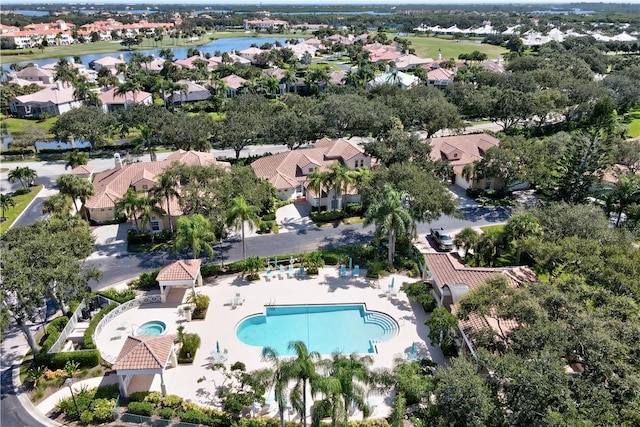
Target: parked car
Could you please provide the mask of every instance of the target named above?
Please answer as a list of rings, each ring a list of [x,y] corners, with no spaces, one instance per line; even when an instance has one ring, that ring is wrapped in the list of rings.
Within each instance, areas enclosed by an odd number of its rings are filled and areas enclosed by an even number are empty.
[[[430,231],[431,236],[434,241],[439,249],[446,251],[451,251],[453,248],[453,235],[443,228],[431,228]]]

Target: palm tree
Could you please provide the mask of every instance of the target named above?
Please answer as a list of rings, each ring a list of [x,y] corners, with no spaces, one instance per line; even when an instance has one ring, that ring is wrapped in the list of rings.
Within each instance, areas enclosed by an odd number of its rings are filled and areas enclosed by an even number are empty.
[[[327,184],[333,188],[334,192],[334,201],[344,195],[344,199],[342,202],[342,210],[345,210],[346,193],[350,184],[353,183],[353,177],[350,173],[349,169],[341,163],[336,161],[331,165],[327,180]],[[333,204],[334,211],[337,207],[337,201]]]
[[[379,237],[386,235],[388,239],[388,263],[392,267],[395,250],[396,241],[399,236],[408,235],[412,229],[414,223],[412,217],[407,208],[403,206],[401,194],[397,191],[389,184],[385,184],[383,188],[381,196],[379,200],[369,206],[365,214],[364,227],[374,223],[376,226],[376,235]]]
[[[172,61],[175,56],[175,55],[171,49],[167,48],[160,49],[159,54],[160,58],[164,58],[168,61]]]
[[[158,176],[158,180],[151,193],[156,197],[161,198],[165,198],[167,207],[167,215],[169,219],[170,230],[173,235],[174,231],[170,208],[171,200],[172,197],[176,197],[180,196],[176,188],[178,184],[178,180],[176,176],[170,173],[166,172]]]
[[[54,81],[59,81],[68,86],[70,83],[74,82],[77,77],[76,71],[70,63],[66,58],[60,58],[54,67],[55,72],[54,77]]]
[[[528,238],[534,237],[538,237],[542,235],[542,230],[536,218],[528,212],[521,212],[510,217],[504,230],[507,241],[516,242],[516,250],[515,263],[519,265],[522,251],[523,241]]]
[[[329,173],[325,171],[321,171],[317,167],[313,172],[308,175],[307,174],[308,184],[311,188],[315,190],[316,194],[316,201],[318,212],[320,212],[320,204],[322,197],[322,189],[324,185],[328,182],[329,177]]]
[[[27,188],[34,184],[37,177],[37,172],[31,168],[24,166],[26,167],[17,167],[9,172],[8,176],[8,180],[12,183],[19,181],[22,187]]]
[[[284,427],[285,423],[284,416],[284,412],[287,406],[286,392],[288,387],[289,381],[291,374],[287,369],[292,365],[288,364],[281,360],[276,350],[270,347],[264,347],[262,351],[262,360],[271,363],[271,378],[268,385],[274,387],[274,399],[278,406],[279,417],[280,421],[280,426]]]
[[[611,193],[611,202],[617,206],[616,213],[617,213],[616,226],[618,227],[624,210],[635,201],[640,200],[640,176],[636,175],[629,175],[620,176]]]
[[[473,248],[478,239],[480,235],[472,227],[466,227],[458,233],[454,238],[453,243],[457,249],[464,248],[464,258],[466,258],[470,249]]]
[[[87,222],[89,221],[88,212],[84,208],[87,200],[95,194],[93,186],[88,180],[82,179],[82,180],[77,187],[76,192],[76,196],[81,202],[80,211],[83,211]]]
[[[158,199],[154,197],[147,197],[149,196],[139,198],[139,207],[141,226],[144,229],[148,223],[149,225],[153,216],[153,215],[162,216],[166,213],[158,204]],[[153,231],[150,226],[149,231],[151,232]]]
[[[47,197],[43,202],[43,207],[42,212],[50,215],[57,218],[62,218],[68,215],[72,204],[70,198],[66,195],[62,193],[60,193]]]
[[[135,228],[138,232],[140,229],[138,223],[138,216],[140,203],[139,202],[139,198],[137,193],[133,187],[130,187],[121,198],[117,200],[115,206],[116,216],[124,212],[128,220],[133,219],[135,224]]]
[[[66,154],[64,158],[65,162],[65,170],[69,168],[73,169],[81,165],[88,165],[88,156],[86,153],[76,150],[72,150]]]
[[[494,264],[494,260],[498,257],[499,251],[501,245],[502,237],[501,233],[497,232],[486,232],[480,236],[474,247],[474,253],[477,265],[480,266],[482,261],[486,266],[491,266]]]
[[[127,81],[117,86],[114,92],[114,94],[118,96],[122,96],[124,100],[124,104],[126,105],[127,98],[127,94],[131,91],[133,103],[137,103],[137,94],[142,90],[142,86],[139,81],[128,79]]]
[[[1,218],[4,219],[5,217],[5,213],[6,209],[10,208],[15,206],[15,202],[11,196],[7,194],[0,194],[0,200]]]
[[[211,244],[215,242],[215,236],[211,229],[211,225],[209,220],[200,214],[195,214],[189,217],[185,216],[178,219],[176,225],[176,232],[174,242],[174,251],[178,251],[184,248],[191,248],[194,260],[198,258],[202,249],[208,253],[209,258],[213,258],[214,251]]]
[[[297,382],[291,391],[290,396],[290,400],[292,405],[299,413],[303,421],[303,427],[307,427],[306,411],[307,405],[307,385],[313,388],[317,376],[316,371],[316,363],[321,357],[317,351],[309,352],[303,341],[293,341],[289,343],[288,349],[295,352],[295,357],[287,362],[287,371],[292,375],[289,377]]]
[[[467,164],[463,167],[462,172],[462,177],[468,182],[469,182],[472,189],[477,179],[477,169],[478,163],[479,162],[475,161],[473,163]]]
[[[143,151],[147,151],[150,156],[150,160],[153,162],[157,160],[155,145],[155,143],[158,139],[157,132],[152,131],[152,129],[146,124],[142,124],[138,126],[139,133],[140,131],[140,136],[131,142],[136,143],[136,152]]]
[[[260,219],[258,215],[259,213],[259,208],[248,204],[243,195],[241,195],[234,198],[227,214],[227,225],[232,226],[236,229],[240,228],[242,237],[243,259],[246,259],[245,234],[245,223],[249,225],[249,230],[252,230],[259,225]]]

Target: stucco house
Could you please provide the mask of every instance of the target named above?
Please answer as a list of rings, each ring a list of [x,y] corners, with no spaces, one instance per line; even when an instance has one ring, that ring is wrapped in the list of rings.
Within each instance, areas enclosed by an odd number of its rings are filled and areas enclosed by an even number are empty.
[[[305,198],[313,206],[324,207],[328,209],[342,209],[342,198],[336,198],[334,190],[323,189],[320,194],[316,194],[317,190],[309,186],[308,175],[316,170],[328,170],[334,162],[338,161],[350,169],[355,169],[359,167],[371,168],[371,157],[364,154],[364,148],[356,143],[345,139],[333,139],[323,138],[307,148],[303,148],[273,155],[256,160],[251,165],[258,177],[266,179],[275,187],[280,200],[297,199]],[[358,202],[360,198],[355,189],[349,189],[346,196],[346,202]]]
[[[103,110],[106,112],[112,112],[117,110],[126,108],[129,104],[137,104],[150,105],[153,103],[152,94],[144,91],[133,92],[131,91],[124,94],[116,94],[117,87],[113,87],[106,90],[99,95]]]
[[[434,160],[446,160],[453,170],[452,183],[457,185],[464,189],[470,188],[487,190],[492,189],[501,189],[503,183],[496,179],[479,179],[473,176],[465,177],[463,171],[466,166],[481,160],[488,149],[499,145],[500,139],[487,134],[482,133],[480,134],[472,134],[434,138],[425,141],[431,146],[430,156]]]
[[[103,68],[109,69],[113,73],[115,73],[118,65],[121,64],[127,64],[121,56],[117,58],[110,56],[107,56],[100,58],[90,62],[88,65],[96,71],[98,71]]]
[[[29,82],[44,85],[52,85],[56,83],[54,77],[55,73],[53,70],[42,68],[36,65],[33,66],[26,67],[21,70],[9,73],[9,77],[12,78],[29,81]]]
[[[429,271],[427,279],[432,283],[432,292],[437,301],[438,305],[447,309],[454,314],[457,312],[457,305],[462,297],[494,275],[500,274],[505,276],[510,286],[520,287],[526,284],[538,282],[537,275],[527,267],[484,268],[466,267],[450,254],[446,253],[426,253],[424,257]],[[498,322],[495,317],[472,314],[466,319],[460,319],[458,325],[459,346],[465,352],[476,356],[474,340],[480,330],[488,328],[497,330]],[[518,326],[515,322],[510,320],[500,319],[500,327],[504,333]]]
[[[55,86],[47,87],[37,92],[31,94],[19,96],[13,99],[10,106],[12,113],[19,117],[37,117],[43,114],[54,115],[60,115],[74,108],[81,106],[81,101],[77,100],[74,94],[75,88],[72,86],[64,87],[59,81]]]
[[[367,83],[367,88],[371,88],[377,86],[387,84],[397,85],[406,90],[420,83],[420,79],[413,75],[405,73],[401,71],[390,71],[383,74],[377,76],[372,80]]]
[[[186,85],[186,90],[174,91],[168,98],[170,103],[179,105],[184,103],[191,102],[205,101],[206,100],[211,99],[212,95],[210,91],[205,87],[194,82],[184,80],[177,83]]]
[[[247,80],[243,78],[234,74],[230,75],[225,77],[221,79],[225,86],[228,92],[228,97],[232,97],[238,94],[243,85]]]
[[[114,219],[116,214],[116,203],[126,192],[130,187],[143,194],[152,190],[156,183],[156,177],[173,163],[177,162],[188,165],[216,166],[230,169],[229,163],[217,161],[212,153],[178,150],[162,161],[150,162],[140,162],[128,164],[123,164],[118,153],[114,157],[115,164],[114,168],[95,174],[93,181],[94,195],[84,205],[92,222],[100,223]],[[174,224],[176,220],[182,213],[177,199],[171,197],[168,210],[166,199],[160,200],[160,206],[165,212],[170,211],[171,218],[166,215],[161,217],[155,216],[151,219],[149,226],[152,232],[159,232],[170,227],[170,222]]]

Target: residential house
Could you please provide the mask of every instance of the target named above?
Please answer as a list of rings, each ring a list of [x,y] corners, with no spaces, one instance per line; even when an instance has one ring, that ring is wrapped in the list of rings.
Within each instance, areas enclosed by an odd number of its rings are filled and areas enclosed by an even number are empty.
[[[31,94],[19,96],[13,99],[11,103],[11,109],[12,113],[19,117],[38,117],[43,114],[53,115],[57,116],[77,107],[81,107],[81,102],[75,98],[74,94],[75,88],[71,86],[67,87],[63,87],[61,83],[57,82],[54,86],[44,88],[40,91]]]
[[[20,28],[15,26],[10,26],[2,24],[0,24],[0,34],[6,34],[20,31]]]
[[[248,48],[243,50],[237,51],[237,54],[241,57],[246,59],[252,62],[253,64],[254,60],[255,56],[256,56],[263,53],[268,51],[255,47],[250,47]]]
[[[318,48],[310,44],[302,43],[297,43],[299,44],[285,46],[290,49],[291,49],[293,53],[296,58],[300,59],[306,54],[311,55],[309,56],[313,57],[317,54]]]
[[[428,278],[432,285],[432,292],[437,301],[439,306],[443,307],[455,314],[458,310],[458,304],[462,297],[494,275],[500,274],[505,276],[510,286],[521,287],[526,284],[539,282],[537,276],[528,267],[478,268],[464,266],[452,254],[438,253],[426,253],[424,256],[428,270]],[[488,328],[496,330],[500,329],[505,333],[518,326],[513,320],[501,319],[498,325],[498,319],[490,315],[486,316],[471,314],[468,318],[459,320],[458,327],[459,344],[463,351],[469,353],[475,357],[475,340],[480,332]]]
[[[367,88],[370,88],[381,85],[386,84],[398,85],[403,89],[408,89],[420,83],[420,79],[413,75],[407,74],[403,72],[395,70],[396,71],[387,72],[377,76],[372,80],[367,83]]]
[[[235,96],[239,92],[243,85],[247,80],[243,78],[234,74],[230,75],[225,77],[221,79],[224,83],[224,84],[228,91],[228,96],[231,97]]]
[[[84,66],[82,63],[76,63],[71,57],[68,61],[70,66],[80,75],[86,78],[88,83],[96,83],[97,79],[97,72]],[[59,62],[55,61],[41,66],[40,68],[52,72],[55,76],[56,67]]]
[[[336,161],[353,170],[359,167],[371,168],[371,158],[365,154],[362,146],[345,139],[331,139],[323,138],[309,147],[281,153],[261,158],[255,161],[251,165],[258,177],[266,179],[276,188],[279,199],[284,200],[305,198],[313,206],[342,209],[342,198],[336,198],[336,193],[334,189],[323,188],[318,195],[317,190],[309,186],[308,175],[316,170],[328,170]],[[358,202],[360,198],[354,188],[350,188],[347,192],[346,202]]]
[[[99,98],[101,102],[103,110],[106,112],[112,112],[126,107],[131,104],[139,104],[150,105],[153,103],[152,94],[144,91],[135,92],[131,91],[124,94],[117,94],[118,87],[111,87],[113,88],[107,89],[100,93]]]
[[[84,205],[92,222],[100,223],[114,219],[116,214],[116,203],[127,191],[131,187],[137,191],[143,193],[151,191],[157,182],[157,176],[173,163],[178,162],[185,165],[218,166],[227,169],[231,167],[228,163],[216,161],[215,156],[211,153],[178,150],[162,161],[150,162],[139,162],[128,164],[123,164],[118,153],[114,156],[115,164],[114,168],[96,174],[93,180],[94,194]],[[160,207],[166,212],[170,209],[171,219],[166,215],[161,217],[153,216],[148,227],[155,233],[170,228],[169,221],[174,224],[177,218],[182,215],[182,211],[176,198],[170,198],[168,210],[166,199],[160,200]]]
[[[199,55],[195,55],[188,58],[175,60],[174,63],[180,66],[185,69],[194,70],[198,69],[197,63],[200,62],[206,64],[207,71],[212,71],[221,63],[211,59],[207,59],[206,57]]]
[[[109,69],[114,75],[117,70],[118,64],[127,64],[124,60],[122,54],[118,57],[106,56],[95,60],[90,62],[89,65],[92,68],[97,72],[101,70],[99,69],[105,68]]]
[[[446,160],[453,170],[452,182],[464,189],[470,188],[490,190],[502,188],[503,183],[496,179],[479,179],[473,176],[468,178],[464,176],[463,171],[465,167],[483,159],[485,153],[489,148],[498,146],[500,142],[499,139],[487,134],[482,133],[480,134],[472,134],[434,138],[425,141],[431,146],[430,156],[434,160]]]
[[[55,81],[54,77],[55,73],[53,70],[42,68],[36,65],[26,67],[21,70],[9,73],[9,77],[28,81],[32,83],[40,84],[45,86],[48,85],[53,85]]]
[[[43,29],[41,30],[29,30],[15,31],[3,34],[2,38],[12,39],[18,49],[27,48],[33,48],[39,46],[43,40],[47,40],[47,45],[51,46],[62,45],[71,45],[74,41],[69,31],[63,31],[59,29]]]
[[[329,74],[329,82],[332,84],[336,85],[340,85],[344,84],[344,81],[346,76],[346,72],[342,71],[331,71]]]
[[[395,68],[399,70],[411,70],[426,64],[432,63],[435,61],[431,58],[422,58],[418,56],[411,54],[406,54],[399,57],[395,60]]]
[[[435,87],[440,89],[444,89],[449,85],[453,83],[456,72],[455,70],[448,69],[442,68],[438,66],[431,66],[427,72],[427,82],[428,86]]]
[[[88,165],[79,165],[71,170],[70,173],[72,175],[79,176],[77,177],[88,179],[86,180],[92,181],[94,170],[92,166]]]
[[[191,81],[184,80],[177,82],[186,86],[186,90],[174,91],[169,97],[169,101],[173,104],[180,105],[184,103],[191,102],[205,101],[206,100],[211,99],[212,95],[210,91],[203,86]]]
[[[271,31],[278,31],[290,28],[289,27],[289,23],[286,21],[274,19],[257,19],[255,20],[244,20],[243,25],[245,30],[262,31],[270,30]]]

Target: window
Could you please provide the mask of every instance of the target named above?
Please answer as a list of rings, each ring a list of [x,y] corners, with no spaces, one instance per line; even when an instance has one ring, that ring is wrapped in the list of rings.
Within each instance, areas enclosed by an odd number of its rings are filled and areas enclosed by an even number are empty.
[[[492,181],[491,180],[487,180],[485,183],[485,190],[487,190],[491,189],[492,185]]]
[[[142,188],[146,190],[147,188],[148,190],[148,186],[146,185],[142,185]]]
[[[152,231],[160,231],[160,228],[159,221],[150,221],[150,223]]]
[[[296,187],[296,192],[300,193],[301,191],[302,193],[302,186],[301,184]]]
[[[313,167],[309,168],[309,173],[313,173],[315,169],[316,168]]]

